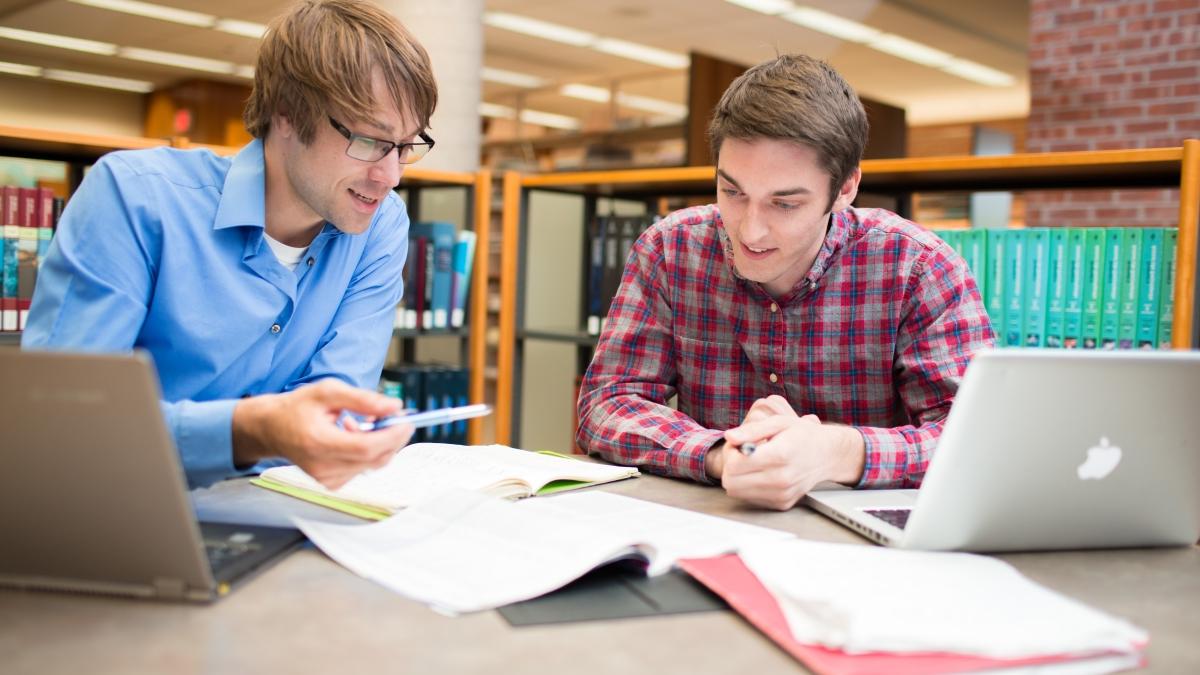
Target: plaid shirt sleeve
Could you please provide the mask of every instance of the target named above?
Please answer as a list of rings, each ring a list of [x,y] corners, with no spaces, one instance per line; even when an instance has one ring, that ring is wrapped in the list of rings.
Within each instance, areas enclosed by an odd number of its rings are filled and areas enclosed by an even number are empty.
[[[865,469],[858,487],[919,487],[941,434],[944,422],[967,365],[979,350],[992,346],[994,337],[977,285],[965,262],[944,244],[929,250],[913,268],[908,280],[903,311],[895,345],[896,386],[903,409],[915,424],[889,428],[857,426],[865,441]]]
[[[676,392],[674,383],[677,377],[673,333],[673,314],[663,282],[663,252],[660,235],[652,230],[635,244],[601,336],[581,388],[577,442],[582,449],[617,464],[638,466],[653,473],[689,478],[711,484],[703,465],[708,450],[722,438],[723,430],[708,429],[666,404]]]

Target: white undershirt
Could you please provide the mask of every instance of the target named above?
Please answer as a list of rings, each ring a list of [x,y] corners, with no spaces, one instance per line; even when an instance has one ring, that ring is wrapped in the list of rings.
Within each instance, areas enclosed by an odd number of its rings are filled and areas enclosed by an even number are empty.
[[[279,262],[293,272],[308,250],[307,246],[298,248],[290,246],[276,240],[264,232],[263,236]]]

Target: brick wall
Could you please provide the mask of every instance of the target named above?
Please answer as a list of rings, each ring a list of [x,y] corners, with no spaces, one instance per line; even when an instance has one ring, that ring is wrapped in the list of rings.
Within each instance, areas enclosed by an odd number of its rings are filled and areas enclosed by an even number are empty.
[[[1030,65],[1031,105],[1026,143],[1029,152],[1139,148],[1180,145],[1184,139],[1200,137],[1200,0],[1031,0]],[[1178,223],[1178,190],[1088,190],[1028,193],[1026,219],[1030,226],[1063,225],[1123,225],[1170,226]]]

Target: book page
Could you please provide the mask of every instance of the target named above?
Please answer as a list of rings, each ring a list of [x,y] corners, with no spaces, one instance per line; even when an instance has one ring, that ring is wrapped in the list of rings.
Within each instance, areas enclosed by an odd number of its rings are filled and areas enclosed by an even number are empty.
[[[418,503],[381,522],[368,525],[336,525],[296,519],[297,526],[330,557],[356,573],[401,594],[449,612],[477,611],[536,597],[563,586],[604,563],[641,551],[650,562],[650,570],[666,571],[677,557],[697,557],[735,550],[750,542],[788,538],[793,535],[607,493],[570,493],[542,499],[508,503],[473,492],[448,491]]]
[[[449,444],[419,443],[402,448],[390,463],[378,470],[361,473],[336,491],[329,490],[295,466],[271,468],[262,475],[279,482],[358,503],[395,511],[449,488],[478,491],[502,498],[528,496],[550,481],[564,479],[605,482],[637,474],[636,469],[579,461],[520,450],[504,446],[465,446]]]

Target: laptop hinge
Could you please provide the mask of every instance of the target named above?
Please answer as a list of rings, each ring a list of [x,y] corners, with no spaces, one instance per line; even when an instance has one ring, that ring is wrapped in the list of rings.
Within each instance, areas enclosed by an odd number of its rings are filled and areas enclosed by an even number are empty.
[[[187,585],[183,580],[171,578],[156,577],[153,582],[154,592],[156,597],[168,599],[184,599],[187,595]]]

